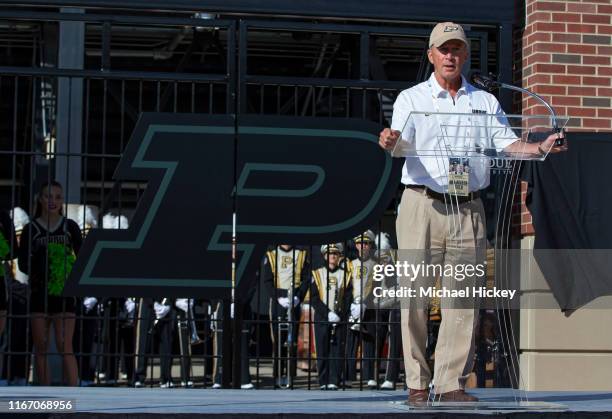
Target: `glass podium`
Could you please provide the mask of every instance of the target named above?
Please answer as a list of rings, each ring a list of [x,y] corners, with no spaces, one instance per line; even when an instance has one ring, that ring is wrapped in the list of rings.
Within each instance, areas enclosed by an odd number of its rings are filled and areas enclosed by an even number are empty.
[[[405,402],[396,401],[391,403],[393,407],[399,410],[410,411],[415,411],[424,413],[427,411],[478,411],[482,413],[485,411],[505,412],[528,411],[550,412],[551,411],[562,412],[568,409],[565,404],[540,401],[516,400],[518,401],[489,401],[467,402],[449,402],[431,401],[419,406],[410,406]]]
[[[532,160],[541,161],[545,159],[552,146],[534,153],[529,144],[540,143],[551,134],[563,130],[568,121],[568,117],[556,117],[540,115],[527,116],[519,115],[512,115],[421,112],[411,112],[403,125],[401,137],[390,154],[394,157],[419,158],[477,158],[511,160]],[[511,151],[505,150],[508,145],[518,141]],[[438,132],[432,138],[431,132]]]
[[[402,127],[400,139],[390,154],[394,157],[415,159],[407,164],[415,164],[417,168],[430,168],[437,169],[440,176],[436,181],[447,191],[452,194],[461,194],[455,185],[462,182],[468,183],[466,174],[474,173],[487,176],[493,160],[526,161],[544,161],[555,143],[543,148],[540,144],[552,134],[562,132],[569,118],[550,115],[505,115],[474,113],[411,112]],[[396,409],[424,412],[425,410],[458,411],[466,410],[483,411],[563,411],[568,408],[563,404],[529,400],[526,396],[515,394],[521,390],[497,389],[506,392],[496,397],[475,402],[440,402],[431,392],[429,401],[421,406],[410,406],[404,401],[391,402]],[[507,187],[505,192],[509,193],[515,189]]]

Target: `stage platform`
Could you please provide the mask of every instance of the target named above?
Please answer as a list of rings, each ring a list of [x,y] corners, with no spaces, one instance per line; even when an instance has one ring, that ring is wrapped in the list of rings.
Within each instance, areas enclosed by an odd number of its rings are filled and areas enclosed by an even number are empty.
[[[544,418],[575,417],[612,417],[612,392],[522,392],[506,389],[477,389],[470,391],[482,400],[477,409],[472,406],[465,409],[433,407],[426,409],[410,409],[401,403],[406,397],[405,391],[383,391],[257,390],[167,389],[33,387],[0,387],[0,400],[2,407],[1,417],[27,417],[34,413],[39,417],[95,418],[100,417],[142,418],[163,417],[207,417],[211,415],[240,418],[255,415],[259,417],[281,417],[296,414],[302,417],[382,417],[387,418],[413,414],[422,417],[450,418],[459,417],[533,417]],[[16,410],[8,411],[7,407],[10,400],[76,400],[76,410],[71,413],[23,411],[18,416]],[[527,400],[537,406],[512,407],[517,399]]]

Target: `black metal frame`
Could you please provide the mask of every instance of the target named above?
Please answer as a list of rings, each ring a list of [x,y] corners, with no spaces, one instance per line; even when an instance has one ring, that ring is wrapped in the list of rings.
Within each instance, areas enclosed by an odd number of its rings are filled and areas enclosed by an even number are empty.
[[[268,16],[336,18],[345,19],[362,19],[376,22],[391,21],[433,22],[451,20],[464,23],[475,22],[488,24],[503,21],[513,22],[515,18],[515,2],[508,0],[497,2],[493,8],[488,0],[478,0],[463,4],[448,0],[398,2],[391,0],[386,0],[373,3],[356,2],[351,4],[339,1],[314,0],[316,1],[297,0],[290,3],[279,0],[268,1],[264,3],[251,0],[234,1],[230,3],[220,0],[176,0],[170,4],[161,0],[123,0],[120,5],[111,0],[67,0],[57,1],[29,0],[25,4],[48,7],[60,7],[64,6],[88,8],[92,10],[103,8],[131,9],[152,12],[205,12],[221,14],[258,15]]]

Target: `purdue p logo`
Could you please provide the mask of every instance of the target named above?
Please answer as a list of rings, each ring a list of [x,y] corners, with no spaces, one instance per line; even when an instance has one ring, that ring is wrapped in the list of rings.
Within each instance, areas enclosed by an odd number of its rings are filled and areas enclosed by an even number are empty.
[[[397,189],[402,161],[394,160],[377,146],[379,125],[361,120],[269,117],[241,117],[237,133],[231,116],[167,114],[146,113],[141,116],[114,176],[119,181],[147,181],[147,189],[138,204],[128,230],[92,230],[85,241],[66,287],[66,295],[126,296],[187,296],[223,297],[228,295],[231,285],[231,241],[233,209],[235,204],[237,225],[237,251],[236,281],[239,290],[247,277],[252,278],[267,245],[274,243],[317,244],[334,242],[355,236],[377,221]],[[355,161],[367,159],[368,171],[351,170]],[[340,196],[342,204],[329,211],[329,202],[337,202]]]

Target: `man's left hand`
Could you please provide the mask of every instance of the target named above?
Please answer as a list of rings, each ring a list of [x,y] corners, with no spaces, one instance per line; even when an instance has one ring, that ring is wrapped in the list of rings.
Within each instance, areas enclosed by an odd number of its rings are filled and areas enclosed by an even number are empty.
[[[548,136],[545,140],[540,143],[538,148],[542,150],[544,153],[553,154],[565,151],[567,151],[568,147],[566,142],[563,143],[563,145],[559,146],[554,145],[557,140],[565,137],[563,132],[558,133],[554,133]],[[539,154],[542,154],[541,150]]]

